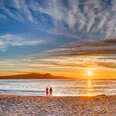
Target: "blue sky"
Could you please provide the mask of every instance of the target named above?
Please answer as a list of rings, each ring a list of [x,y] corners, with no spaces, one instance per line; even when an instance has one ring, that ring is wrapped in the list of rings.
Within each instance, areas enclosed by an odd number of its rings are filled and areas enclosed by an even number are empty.
[[[116,0],[0,0],[0,66],[0,70],[1,74],[28,73],[26,72],[51,72],[60,74],[70,72],[70,67],[76,70],[83,70],[86,68],[93,68],[97,67],[104,68],[111,70],[111,69],[115,71],[115,57],[116,59],[115,53],[116,53],[115,49],[116,25]],[[90,64],[86,62],[91,61],[91,56],[94,59]]]

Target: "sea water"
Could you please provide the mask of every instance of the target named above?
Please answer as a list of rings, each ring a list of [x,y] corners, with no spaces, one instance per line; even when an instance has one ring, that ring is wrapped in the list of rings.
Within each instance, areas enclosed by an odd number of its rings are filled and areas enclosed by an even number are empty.
[[[115,95],[116,93],[116,80],[77,80],[71,79],[73,80],[65,79],[29,79],[25,80],[23,79],[17,80],[19,79],[16,79],[12,80],[0,80],[0,94],[7,94],[22,95],[39,96],[45,96],[46,94],[45,90],[47,86],[48,88],[52,87],[53,89],[53,95],[56,96],[91,96],[103,94],[108,95]]]

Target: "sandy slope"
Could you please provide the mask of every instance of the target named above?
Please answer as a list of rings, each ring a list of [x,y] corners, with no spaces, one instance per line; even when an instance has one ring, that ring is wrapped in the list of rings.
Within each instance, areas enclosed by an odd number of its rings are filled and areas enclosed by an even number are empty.
[[[116,96],[106,96],[88,97],[35,97],[29,96],[31,97],[21,96],[2,95],[0,95],[0,116],[116,116]]]

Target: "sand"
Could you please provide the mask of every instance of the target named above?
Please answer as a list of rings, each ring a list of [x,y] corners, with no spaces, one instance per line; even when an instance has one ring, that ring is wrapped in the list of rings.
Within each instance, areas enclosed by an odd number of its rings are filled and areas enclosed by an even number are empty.
[[[0,116],[116,116],[116,96],[104,96],[104,95],[93,97],[58,97],[52,96],[48,97],[32,96],[24,96],[6,95],[0,95]]]

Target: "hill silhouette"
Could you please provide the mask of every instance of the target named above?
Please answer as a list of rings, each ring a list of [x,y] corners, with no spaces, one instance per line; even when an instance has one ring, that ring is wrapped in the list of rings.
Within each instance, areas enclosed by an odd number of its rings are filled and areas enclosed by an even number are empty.
[[[12,75],[4,76],[0,76],[0,79],[67,79],[67,77],[60,76],[56,76],[49,73],[42,74],[40,73],[30,73],[28,74],[22,74]]]

